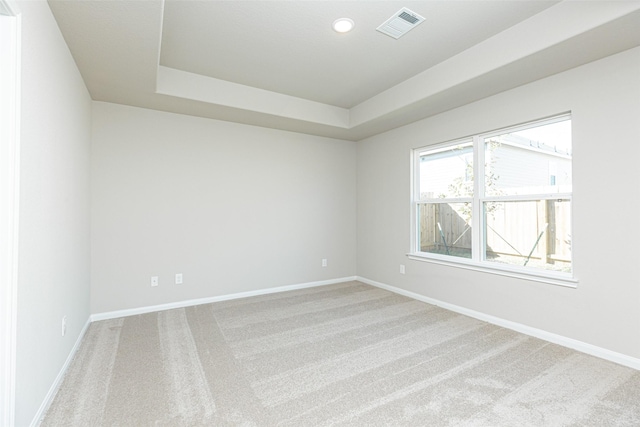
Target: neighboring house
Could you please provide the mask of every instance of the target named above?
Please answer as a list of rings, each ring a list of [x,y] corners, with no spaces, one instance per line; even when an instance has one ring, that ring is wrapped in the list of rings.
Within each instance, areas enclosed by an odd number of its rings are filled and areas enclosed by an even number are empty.
[[[570,192],[571,184],[571,150],[559,149],[547,144],[543,141],[535,141],[526,139],[517,135],[508,135],[493,139],[499,143],[492,152],[492,158],[485,161],[496,175],[497,187],[501,189],[514,189],[517,194],[546,193],[550,192],[554,193],[566,191],[567,187]]]

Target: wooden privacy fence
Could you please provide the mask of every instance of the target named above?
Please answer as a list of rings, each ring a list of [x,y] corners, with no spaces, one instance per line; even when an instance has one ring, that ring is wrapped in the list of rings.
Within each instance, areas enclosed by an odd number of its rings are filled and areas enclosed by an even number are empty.
[[[466,217],[465,210],[470,210],[470,204],[457,203],[455,204],[428,204],[420,205],[420,243],[421,251],[435,253],[448,253],[459,255],[465,254],[467,251],[470,258],[471,254],[471,226],[467,223],[463,217]]]
[[[571,239],[569,227],[570,221],[570,204],[568,200],[541,200],[535,201],[500,202],[488,202],[486,218],[487,229],[486,234],[487,254],[489,258],[503,255],[524,259],[537,259],[550,264],[558,261],[569,262],[571,258]],[[435,253],[447,253],[460,256],[471,256],[471,229],[469,219],[470,206],[463,203],[421,204],[419,209],[420,221],[420,243],[421,251]]]

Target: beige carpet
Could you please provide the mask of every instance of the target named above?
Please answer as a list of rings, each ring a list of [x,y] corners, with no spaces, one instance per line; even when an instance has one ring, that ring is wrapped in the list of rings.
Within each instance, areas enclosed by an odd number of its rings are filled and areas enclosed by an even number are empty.
[[[92,323],[43,424],[47,426],[315,426],[319,425],[398,426],[640,426],[640,372],[357,282],[339,284]]]

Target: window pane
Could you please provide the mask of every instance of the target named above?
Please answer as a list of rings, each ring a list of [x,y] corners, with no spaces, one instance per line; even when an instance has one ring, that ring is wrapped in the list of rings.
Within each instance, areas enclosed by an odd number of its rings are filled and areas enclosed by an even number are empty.
[[[570,200],[558,200],[517,201],[509,202],[484,202],[486,225],[485,235],[486,239],[485,257],[487,261],[553,271],[571,272]]]
[[[473,197],[473,153],[472,142],[467,142],[454,146],[448,147],[444,149],[419,152],[419,199],[463,197]]]
[[[471,227],[471,203],[428,203],[418,205],[419,233],[419,247],[421,252],[434,253],[466,258],[471,258],[471,240],[472,236]]]
[[[571,151],[571,120],[563,121],[491,137],[485,138],[485,195],[490,196],[539,194],[558,193],[568,193],[572,192]]]

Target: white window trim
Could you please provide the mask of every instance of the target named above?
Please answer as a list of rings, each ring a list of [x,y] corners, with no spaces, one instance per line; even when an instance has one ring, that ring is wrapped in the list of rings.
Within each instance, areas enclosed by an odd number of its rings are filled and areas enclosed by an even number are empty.
[[[410,251],[406,255],[409,259],[424,262],[498,275],[572,288],[576,288],[579,281],[575,276],[573,261],[574,250],[572,250],[572,273],[566,273],[543,270],[531,270],[509,265],[488,262],[481,259],[482,250],[472,250],[472,259],[422,252],[418,248],[418,238],[419,220],[417,212],[419,205],[427,203],[442,203],[471,202],[473,210],[472,221],[472,240],[479,249],[485,246],[484,235],[481,229],[482,206],[484,202],[499,201],[514,201],[568,199],[572,204],[572,193],[549,193],[506,196],[484,197],[484,172],[484,168],[474,165],[484,165],[484,139],[494,136],[517,131],[523,129],[560,122],[571,118],[571,113],[564,113],[549,118],[531,121],[525,123],[450,141],[443,143],[420,147],[411,150],[411,226]],[[474,188],[474,194],[473,198],[420,199],[419,190],[416,180],[416,174],[419,169],[419,159],[418,152],[436,150],[464,143],[473,140]],[[571,226],[573,229],[573,208],[571,214]]]
[[[538,282],[572,288],[576,288],[579,281],[577,278],[548,272],[540,271],[544,274],[540,274],[536,271],[526,272],[519,269],[511,268],[507,265],[499,264],[488,266],[486,262],[482,263],[476,262],[472,260],[464,259],[453,261],[448,257],[435,254],[413,253],[406,253],[407,259],[452,267],[509,277]]]
[[[3,118],[3,125],[0,130],[0,245],[0,337],[0,425],[15,425],[15,388],[16,342],[18,267],[18,231],[20,124],[21,21],[20,11],[13,0],[0,0],[0,14],[3,21],[0,27],[0,114]]]

